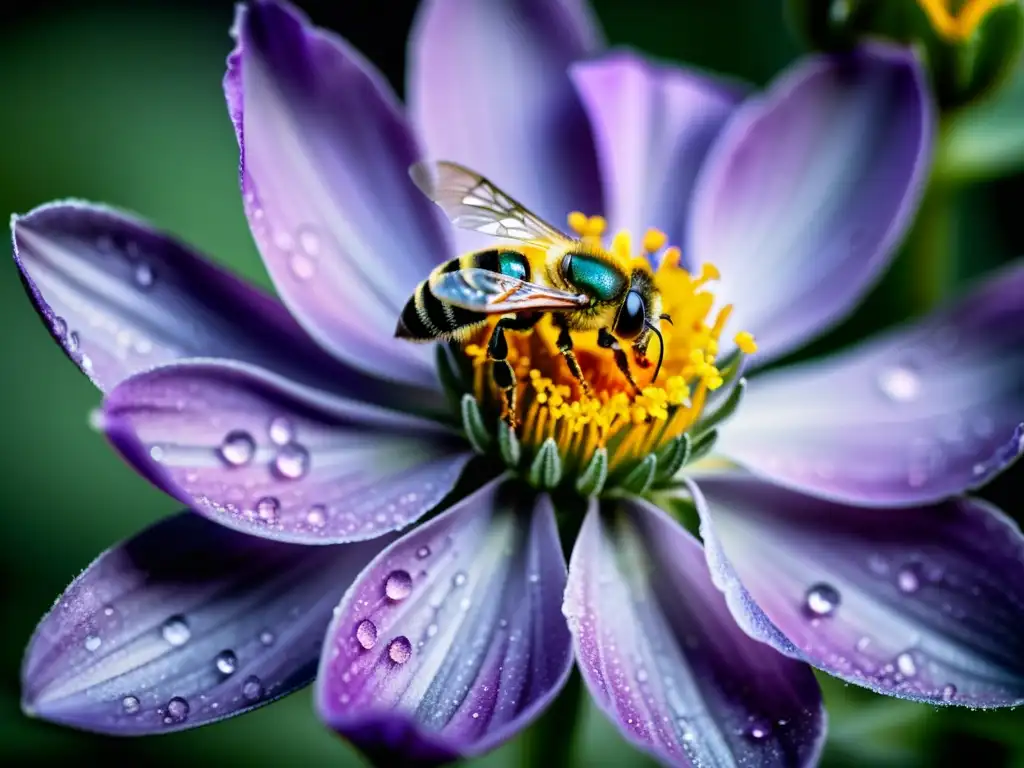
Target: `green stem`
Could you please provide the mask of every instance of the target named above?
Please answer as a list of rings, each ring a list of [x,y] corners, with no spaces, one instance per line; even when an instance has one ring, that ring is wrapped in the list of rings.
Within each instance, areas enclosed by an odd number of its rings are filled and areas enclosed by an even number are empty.
[[[907,262],[909,266],[912,303],[915,314],[930,310],[947,298],[956,280],[955,247],[955,218],[954,189],[948,184],[935,180],[927,190],[907,242]]]
[[[583,714],[583,684],[579,671],[574,667],[564,688],[549,708],[527,732],[520,765],[531,765],[569,766],[573,764],[573,759],[580,735],[578,726]]]

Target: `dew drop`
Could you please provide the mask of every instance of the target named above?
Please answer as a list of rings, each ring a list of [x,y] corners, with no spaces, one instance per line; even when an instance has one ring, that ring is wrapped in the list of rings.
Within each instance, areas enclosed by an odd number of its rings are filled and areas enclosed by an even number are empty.
[[[897,575],[897,585],[902,592],[909,594],[916,592],[920,586],[920,578],[918,572],[918,568],[914,566],[907,566],[900,569]]]
[[[312,278],[316,272],[316,263],[309,257],[301,253],[293,253],[289,259],[289,264],[292,274],[299,280],[306,281]]]
[[[871,641],[870,637],[866,636],[862,636],[856,643],[856,650],[860,652],[864,652],[870,645]]]
[[[183,722],[187,719],[190,709],[188,702],[184,698],[178,697],[174,697],[168,701],[163,720],[164,724],[175,724]]]
[[[453,586],[458,587],[464,586],[468,580],[467,574],[463,571],[459,571],[453,576],[452,581]]]
[[[255,701],[260,698],[263,692],[263,687],[259,678],[255,676],[250,676],[243,682],[241,691],[244,698],[249,701]]]
[[[178,647],[187,643],[191,636],[191,632],[185,619],[179,614],[168,619],[163,625],[161,631],[162,636],[167,643],[173,646]]]
[[[217,656],[215,660],[215,664],[218,671],[224,675],[231,675],[237,670],[237,656],[230,650],[223,650]]]
[[[260,642],[265,646],[271,646],[275,641],[275,637],[274,633],[268,630],[264,630],[264,631],[260,633],[259,638]]]
[[[305,475],[308,470],[310,458],[308,451],[301,445],[294,443],[289,443],[281,448],[274,461],[274,470],[281,477],[287,479],[298,479]]]
[[[308,227],[301,227],[298,232],[299,246],[308,256],[316,258],[320,253],[321,249],[321,242],[319,237],[315,231]]]
[[[357,626],[355,635],[358,642],[364,649],[369,650],[373,648],[377,641],[377,626],[371,621],[367,619],[360,622]]]
[[[67,334],[68,328],[67,322],[61,316],[55,316],[52,322],[52,328],[53,332],[59,339],[63,340]]]
[[[431,550],[429,546],[424,545],[418,548],[415,554],[417,558],[421,559],[425,559],[430,556]]]
[[[896,664],[898,671],[906,677],[911,677],[915,675],[917,671],[916,664],[912,655],[906,652],[900,654],[896,660]]]
[[[138,698],[132,695],[127,695],[121,699],[121,706],[124,713],[129,715],[138,713],[140,709],[140,702]]]
[[[141,262],[136,265],[134,272],[134,278],[137,285],[142,288],[149,288],[153,285],[155,278],[153,269],[147,262]]]
[[[942,688],[941,695],[943,701],[952,701],[957,693],[957,689],[955,685],[951,684],[947,684]]]
[[[219,455],[229,465],[235,467],[244,466],[252,460],[256,449],[255,441],[249,433],[243,430],[233,430],[226,435],[219,449]]]
[[[276,230],[273,235],[273,241],[276,247],[283,251],[289,251],[293,246],[293,240],[290,234],[284,230]]]
[[[77,352],[80,346],[80,341],[78,333],[75,331],[71,331],[67,338],[67,348],[70,353],[74,353]]]
[[[412,590],[412,579],[409,573],[404,570],[395,570],[388,575],[385,582],[385,593],[390,600],[397,601],[401,601],[408,597]]]
[[[306,520],[309,525],[314,528],[323,528],[326,523],[326,509],[321,505],[317,505],[310,508],[306,516]]]
[[[286,417],[275,417],[270,423],[268,429],[268,435],[271,441],[275,444],[281,446],[288,444],[292,439],[294,435],[292,424]]]
[[[643,683],[647,682],[649,678],[647,670],[643,668],[638,669],[636,674],[636,678],[639,683]]]
[[[395,664],[403,664],[408,661],[412,653],[412,647],[410,642],[406,636],[398,636],[389,643],[388,648],[388,656]]]
[[[264,497],[257,502],[256,509],[257,515],[260,520],[266,523],[273,523],[277,522],[280,505],[279,501],[273,497]]]
[[[93,635],[85,637],[84,646],[87,651],[92,652],[98,650],[102,643],[102,641],[100,637]]]
[[[910,402],[917,398],[920,392],[921,382],[917,373],[904,366],[897,366],[885,370],[879,375],[878,384],[884,394],[895,402]]]
[[[768,737],[771,731],[771,727],[768,721],[757,718],[752,718],[744,730],[744,734],[749,740],[760,741]]]
[[[814,617],[831,616],[840,604],[840,593],[832,586],[825,583],[818,583],[809,588],[805,595],[805,604],[806,612]]]

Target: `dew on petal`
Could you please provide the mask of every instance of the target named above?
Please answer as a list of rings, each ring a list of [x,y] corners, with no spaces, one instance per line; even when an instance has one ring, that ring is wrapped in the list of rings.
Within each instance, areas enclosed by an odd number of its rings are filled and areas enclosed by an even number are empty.
[[[895,402],[911,402],[920,394],[921,382],[917,373],[905,366],[896,366],[885,370],[879,375],[878,382],[880,388],[887,397]]]
[[[951,684],[947,684],[942,688],[941,695],[943,701],[952,701],[955,697],[957,693],[957,689],[955,685]]]
[[[315,505],[309,509],[306,516],[306,520],[309,525],[314,528],[323,528],[326,523],[326,509],[321,505]]]
[[[258,677],[253,675],[246,678],[242,685],[242,694],[245,699],[249,701],[256,701],[263,695],[263,688],[262,683]]]
[[[832,586],[826,583],[818,583],[809,588],[805,594],[804,606],[807,613],[813,617],[822,617],[832,615],[840,604],[841,598],[839,592]]]
[[[309,469],[310,457],[308,451],[301,445],[294,443],[289,443],[280,449],[274,461],[274,470],[280,477],[293,480],[303,477]]]
[[[260,520],[266,523],[273,523],[277,522],[280,505],[279,501],[273,497],[264,497],[257,502],[256,509],[257,515]]]
[[[431,550],[429,546],[424,545],[418,548],[415,554],[418,559],[425,559],[430,556]]]
[[[121,701],[121,707],[123,712],[130,715],[139,713],[141,707],[139,699],[133,695],[125,695]]]
[[[377,626],[371,621],[367,619],[360,622],[357,627],[355,635],[358,642],[364,649],[369,650],[373,648],[377,641]]]
[[[771,726],[769,722],[760,718],[755,717],[750,720],[743,733],[749,739],[755,741],[759,741],[763,740],[769,736],[771,731]]]
[[[154,271],[151,265],[145,262],[141,262],[136,265],[134,272],[135,283],[140,287],[146,289],[151,288],[155,281]]]
[[[191,637],[191,631],[184,617],[177,615],[170,618],[162,625],[161,632],[162,636],[167,643],[178,648],[188,642]]]
[[[244,430],[233,430],[226,435],[218,450],[220,457],[229,465],[235,467],[243,466],[251,462],[255,454],[256,444],[252,436]]]
[[[452,581],[453,586],[458,587],[464,586],[468,580],[467,574],[463,571],[459,571],[453,576]]]
[[[223,650],[216,656],[215,663],[217,670],[224,675],[231,675],[237,670],[237,656],[230,650]]]
[[[916,664],[912,655],[906,652],[900,654],[896,660],[896,665],[899,672],[906,677],[911,677],[915,675],[917,670]]]
[[[259,638],[262,645],[270,647],[274,643],[276,638],[273,632],[265,630],[260,633]]]
[[[291,423],[286,417],[277,417],[271,420],[268,429],[268,435],[271,441],[276,445],[282,446],[287,444],[294,438],[294,431]]]
[[[190,710],[190,705],[184,698],[178,697],[174,697],[167,702],[163,722],[168,725],[180,723],[186,720]]]
[[[412,590],[412,579],[409,573],[404,570],[395,570],[388,575],[385,582],[385,593],[389,599],[396,601],[400,601],[408,597]]]
[[[406,636],[398,636],[389,643],[388,648],[388,656],[395,664],[403,664],[408,661],[412,653],[412,647],[410,642]]]
[[[63,340],[67,334],[68,328],[67,322],[61,316],[55,316],[52,321],[52,328],[53,332],[59,339]]]
[[[916,592],[920,586],[920,579],[917,567],[911,565],[900,569],[897,575],[897,585],[902,592],[909,594]]]

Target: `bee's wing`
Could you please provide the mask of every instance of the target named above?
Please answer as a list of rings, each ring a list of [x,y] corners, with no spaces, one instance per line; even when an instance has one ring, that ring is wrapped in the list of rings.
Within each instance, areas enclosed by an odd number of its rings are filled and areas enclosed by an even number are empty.
[[[528,282],[492,271],[476,268],[468,268],[440,275],[429,287],[434,296],[444,302],[466,309],[488,314],[514,313],[529,310],[563,310],[580,309],[590,302],[586,295],[567,292]]]
[[[425,195],[439,206],[455,226],[502,238],[506,238],[543,245],[573,243],[573,239],[533,214],[482,176],[466,168],[452,162],[414,163],[409,172],[414,182]]]

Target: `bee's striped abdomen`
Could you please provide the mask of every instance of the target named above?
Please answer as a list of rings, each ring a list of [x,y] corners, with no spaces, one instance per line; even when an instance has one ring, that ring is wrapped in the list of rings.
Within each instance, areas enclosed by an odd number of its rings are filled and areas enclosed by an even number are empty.
[[[425,341],[456,338],[487,319],[487,314],[466,309],[443,302],[434,296],[429,287],[441,275],[462,269],[477,268],[504,274],[524,280],[530,280],[530,266],[526,256],[515,251],[496,249],[489,249],[469,253],[441,264],[432,271],[428,279],[418,284],[412,296],[403,309],[395,336],[415,341]]]

